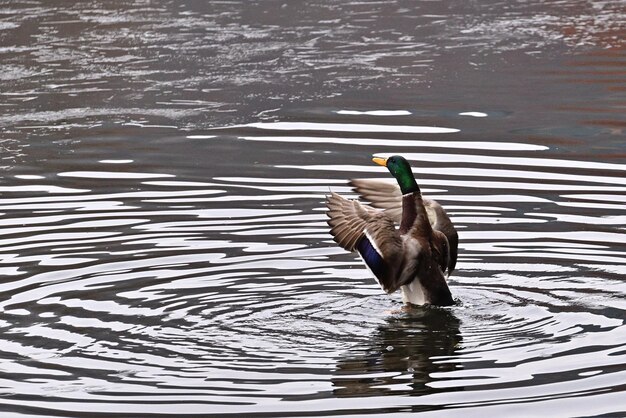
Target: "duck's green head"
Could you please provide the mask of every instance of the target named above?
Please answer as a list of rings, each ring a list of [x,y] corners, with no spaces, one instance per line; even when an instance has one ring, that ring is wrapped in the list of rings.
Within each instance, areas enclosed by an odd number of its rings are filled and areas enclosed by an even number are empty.
[[[406,159],[399,155],[395,155],[388,158],[382,158],[374,157],[373,160],[377,165],[385,166],[396,179],[400,187],[403,194],[419,192],[419,188],[416,182],[410,166]]]

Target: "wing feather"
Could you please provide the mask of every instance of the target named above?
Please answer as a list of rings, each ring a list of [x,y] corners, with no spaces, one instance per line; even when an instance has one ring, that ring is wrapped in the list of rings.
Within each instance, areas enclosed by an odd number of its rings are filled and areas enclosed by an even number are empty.
[[[383,209],[396,223],[400,223],[402,211],[402,195],[399,187],[395,184],[380,180],[366,179],[351,179],[350,184],[361,197],[370,202],[373,207]]]
[[[448,242],[449,258],[448,256],[447,270],[448,276],[452,273],[456,265],[458,253],[458,234],[452,222],[443,207],[437,202],[431,199],[423,199],[433,229],[437,230],[444,234]]]
[[[330,232],[336,242],[343,248],[349,251],[357,251],[361,256],[385,292],[391,293],[399,288],[398,273],[401,262],[403,244],[399,233],[395,227],[394,220],[387,216],[384,212],[367,207],[354,200],[346,199],[332,192],[326,202],[328,209],[327,214],[329,218],[328,223],[331,228]]]

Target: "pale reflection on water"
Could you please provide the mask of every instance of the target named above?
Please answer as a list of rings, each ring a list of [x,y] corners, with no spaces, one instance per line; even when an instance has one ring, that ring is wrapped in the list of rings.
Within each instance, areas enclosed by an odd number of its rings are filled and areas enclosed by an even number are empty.
[[[437,1],[418,3],[399,0],[381,3],[286,4],[267,2],[117,2],[78,4],[61,2],[14,2],[0,8],[0,128],[0,194],[0,297],[2,416],[225,416],[398,415],[421,411],[425,416],[624,416],[626,276],[626,168],[622,114],[624,6],[618,1],[535,3]],[[389,178],[388,173],[369,162],[372,155],[404,154],[411,162],[424,193],[442,202],[460,231],[460,258],[449,285],[458,305],[450,308],[419,307],[404,310],[397,295],[384,295],[356,257],[338,248],[329,237],[323,201],[329,191],[355,196],[346,181],[359,177]]]

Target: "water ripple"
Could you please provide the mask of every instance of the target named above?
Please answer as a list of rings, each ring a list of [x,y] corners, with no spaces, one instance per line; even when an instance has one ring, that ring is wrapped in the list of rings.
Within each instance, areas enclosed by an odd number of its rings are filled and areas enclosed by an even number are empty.
[[[2,163],[0,185],[0,301],[2,416],[153,416],[189,414],[207,416],[407,415],[413,413],[435,416],[620,416],[624,414],[626,276],[626,182],[623,146],[623,71],[623,7],[615,1],[512,2],[416,2],[396,1],[302,3],[243,2],[121,2],[63,5],[13,1],[0,8]],[[449,282],[456,306],[405,308],[397,295],[384,295],[358,258],[338,248],[327,231],[324,198],[331,191],[356,198],[347,180],[362,177],[390,178],[387,171],[370,163],[371,155],[407,155],[424,193],[442,202],[460,232],[459,263]]]

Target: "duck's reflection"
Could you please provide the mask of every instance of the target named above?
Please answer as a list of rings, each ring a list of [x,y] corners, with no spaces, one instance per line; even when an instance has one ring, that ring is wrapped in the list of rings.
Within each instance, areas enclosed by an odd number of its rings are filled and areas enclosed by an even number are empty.
[[[332,379],[335,396],[371,396],[407,394],[422,394],[434,391],[425,384],[432,380],[431,373],[457,369],[457,363],[445,361],[445,357],[453,355],[461,341],[458,318],[447,308],[428,307],[412,307],[401,315],[391,316],[376,332],[367,346],[356,348],[346,353],[346,357],[339,360],[335,374]]]

